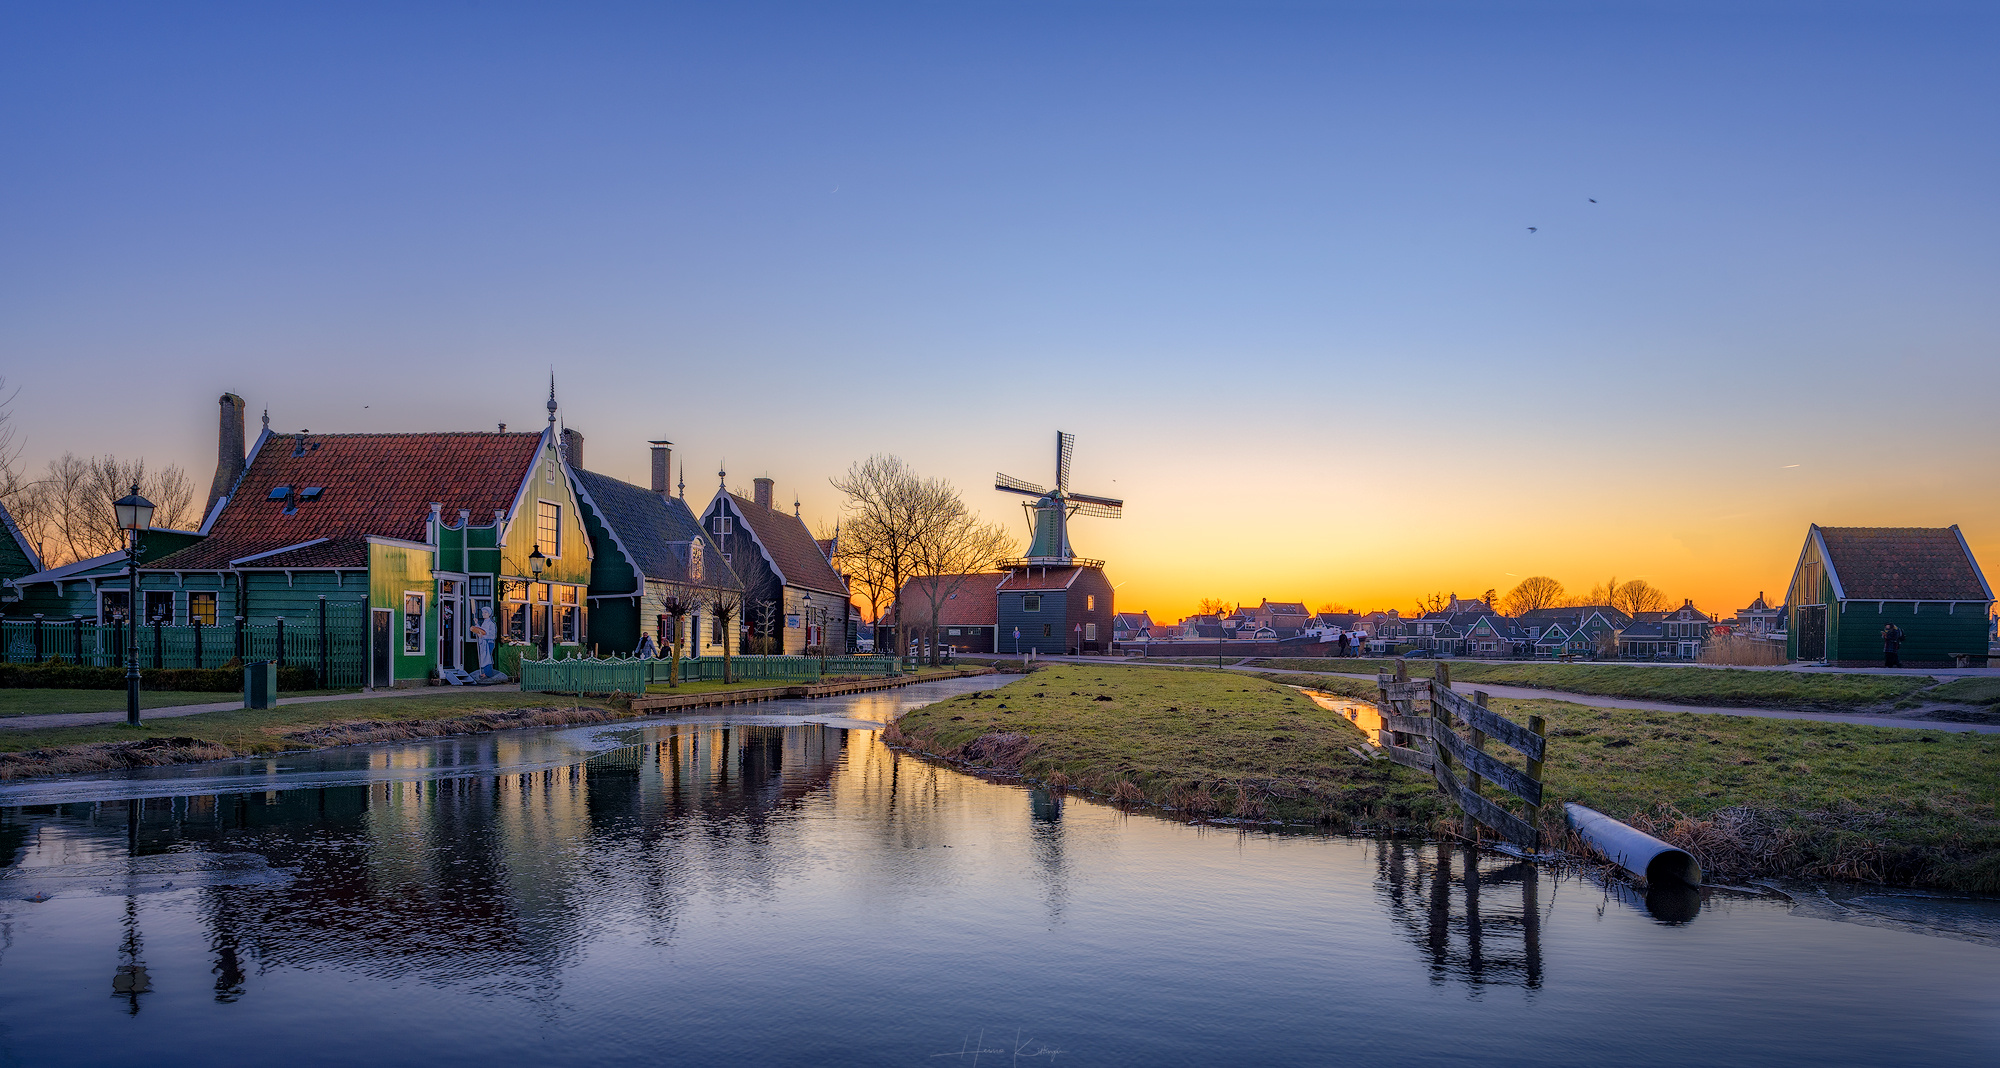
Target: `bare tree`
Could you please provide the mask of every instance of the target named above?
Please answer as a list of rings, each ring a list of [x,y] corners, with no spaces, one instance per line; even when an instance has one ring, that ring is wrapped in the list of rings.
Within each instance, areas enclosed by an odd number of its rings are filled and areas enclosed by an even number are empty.
[[[758,649],[761,655],[771,655],[775,641],[778,603],[774,600],[768,598],[755,603],[754,612],[753,633],[758,634]]]
[[[1339,602],[1325,602],[1318,609],[1319,614],[1354,614],[1355,610]]]
[[[1435,592],[1426,598],[1418,597],[1416,604],[1416,615],[1420,617],[1429,613],[1441,612],[1451,603],[1443,592]]]
[[[1007,553],[1012,538],[1002,525],[983,523],[953,491],[948,500],[933,501],[934,511],[911,544],[911,562],[919,604],[915,607],[922,612],[929,638],[931,664],[941,661],[938,638],[941,615],[946,604],[966,583],[971,573],[987,571]]]
[[[696,599],[679,591],[674,591],[665,598],[662,605],[663,610],[670,620],[670,631],[671,655],[669,667],[669,687],[678,687],[680,663],[682,656],[682,620],[697,607]]]
[[[707,608],[715,622],[722,647],[724,683],[733,683],[730,636],[734,623],[740,612],[741,604],[739,595],[732,591],[712,591],[707,601]]]
[[[123,548],[123,536],[116,524],[111,502],[127,494],[134,485],[155,505],[153,527],[184,530],[197,522],[193,483],[177,464],[150,471],[143,459],[127,461],[109,455],[86,458],[66,453],[50,461],[44,478],[24,486],[17,496],[22,506],[17,520],[31,539],[40,545],[47,567],[116,552]]]
[[[886,607],[892,617],[898,651],[902,651],[901,591],[916,571],[916,545],[965,508],[955,489],[942,479],[921,477],[897,456],[881,454],[852,465],[846,475],[830,481],[847,498],[834,565],[863,586],[878,625]]]
[[[1562,601],[1564,590],[1562,583],[1552,577],[1536,575],[1523,579],[1502,600],[1502,610],[1508,614],[1517,616],[1526,612],[1558,606]]]
[[[1214,616],[1219,620],[1234,611],[1233,605],[1224,598],[1203,598],[1197,605],[1197,614],[1206,616],[1210,615]]]
[[[1633,579],[1618,587],[1612,605],[1628,615],[1636,617],[1639,613],[1665,611],[1672,605],[1666,593],[1642,579]]]

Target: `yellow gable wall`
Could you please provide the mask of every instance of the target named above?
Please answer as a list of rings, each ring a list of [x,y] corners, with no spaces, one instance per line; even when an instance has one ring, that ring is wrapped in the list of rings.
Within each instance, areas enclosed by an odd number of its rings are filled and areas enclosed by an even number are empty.
[[[503,575],[524,579],[530,576],[529,556],[538,544],[537,522],[539,502],[546,501],[560,506],[562,514],[561,556],[550,547],[544,545],[541,550],[550,557],[540,581],[587,585],[591,575],[591,553],[589,537],[583,525],[578,504],[552,443],[545,442],[536,470],[515,510],[506,532],[501,568]]]

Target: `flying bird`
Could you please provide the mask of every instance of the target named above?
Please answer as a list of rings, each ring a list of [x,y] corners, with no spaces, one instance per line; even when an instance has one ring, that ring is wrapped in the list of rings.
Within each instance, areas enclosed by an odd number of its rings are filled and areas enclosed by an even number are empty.
[[[1532,226],[1527,228],[1527,232],[1533,233],[1537,232],[1538,228]]]
[[[1596,204],[1597,202],[1594,198],[1588,198],[1590,203]]]

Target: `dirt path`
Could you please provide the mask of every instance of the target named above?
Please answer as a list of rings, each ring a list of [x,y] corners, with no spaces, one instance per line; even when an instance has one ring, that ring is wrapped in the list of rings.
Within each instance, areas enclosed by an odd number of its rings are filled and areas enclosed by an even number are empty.
[[[519,692],[518,683],[482,687],[424,687],[344,694],[332,694],[278,699],[279,706],[338,701],[407,698],[461,694],[478,690],[501,692]],[[126,713],[122,711],[83,713],[61,713],[0,718],[0,730],[51,728],[124,723]],[[142,717],[147,721],[188,716],[211,712],[242,709],[242,701],[169,706],[143,710]]]

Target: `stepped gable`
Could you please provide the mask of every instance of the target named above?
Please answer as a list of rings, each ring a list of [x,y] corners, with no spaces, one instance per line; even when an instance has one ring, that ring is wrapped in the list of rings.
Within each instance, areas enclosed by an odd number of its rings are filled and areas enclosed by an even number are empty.
[[[685,502],[603,474],[572,469],[586,497],[645,578],[671,582],[698,582],[707,586],[729,589],[740,588],[740,583]],[[709,561],[698,579],[690,574],[688,546],[699,541]]]
[[[510,512],[541,445],[542,433],[443,432],[425,433],[268,435],[262,442],[204,541],[146,565],[151,570],[211,570],[228,568],[232,561],[282,548],[290,551],[244,564],[262,567],[367,567],[367,535],[423,541],[432,502],[441,503],[446,521],[455,523],[459,510],[469,510],[474,524],[491,523],[494,511]],[[286,500],[269,498],[273,489],[321,488],[318,499],[300,502],[288,513]]]
[[[736,511],[751,528],[752,532],[786,585],[847,596],[848,587],[819,548],[819,544],[800,518],[763,505],[750,498],[729,492]]]
[[[1818,527],[1843,596],[1850,600],[1901,600],[1986,601],[1992,596],[1956,527],[1936,528],[1892,527]]]

